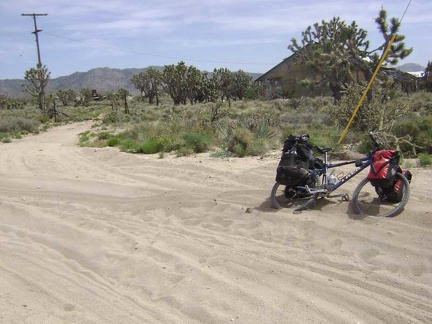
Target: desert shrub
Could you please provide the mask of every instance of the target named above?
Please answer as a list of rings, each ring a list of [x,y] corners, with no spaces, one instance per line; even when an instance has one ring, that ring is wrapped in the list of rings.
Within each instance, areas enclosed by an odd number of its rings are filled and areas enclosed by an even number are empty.
[[[135,153],[139,151],[140,149],[141,143],[138,141],[132,138],[126,138],[126,139],[121,141],[119,145],[120,145],[120,149],[125,152],[130,152]]]
[[[392,99],[389,96],[390,89],[374,87],[372,90],[373,96],[371,101],[365,100],[357,112],[350,127],[355,130],[367,131],[374,130],[390,131],[393,125],[398,118],[405,115],[412,109],[412,105],[401,99]],[[338,127],[342,129],[348,124],[357,105],[364,89],[360,86],[354,84],[349,86],[346,92],[340,101],[335,105],[329,107],[328,113],[331,121]]]
[[[361,153],[363,154],[367,154],[373,150],[374,148],[374,147],[370,140],[366,138],[364,138],[359,142],[357,143],[356,147],[356,151]]]
[[[285,125],[290,125],[295,128],[304,127],[313,128],[318,125],[321,129],[323,124],[332,124],[329,118],[328,114],[323,113],[303,112],[290,112],[283,115],[283,119],[282,120]]]
[[[246,151],[248,147],[253,141],[254,137],[254,135],[250,130],[243,128],[236,128],[233,132],[231,137],[228,142],[228,145],[227,150],[230,152],[234,153],[238,156],[240,157],[244,157],[246,155]]]
[[[232,101],[230,108],[226,102],[219,106],[214,103],[204,103],[176,106],[171,105],[171,100],[167,100],[164,105],[156,107],[139,101],[130,102],[130,115],[125,115],[122,109],[114,112],[107,102],[91,102],[88,107],[69,107],[62,109],[74,120],[98,119],[96,126],[103,131],[96,135],[83,134],[81,145],[107,146],[116,146],[127,152],[152,153],[175,152],[180,156],[206,151],[214,147],[220,147],[220,156],[232,156],[261,155],[270,149],[280,149],[283,141],[289,134],[309,133],[312,143],[319,146],[334,147],[355,107],[358,99],[346,104],[346,114],[343,122],[337,123],[337,127],[328,112],[336,108],[331,97],[306,98],[300,100]],[[415,106],[414,113],[400,117],[394,124],[392,130],[398,137],[410,135],[414,143],[424,148],[416,151],[423,153],[431,152],[431,110],[432,94],[414,93],[409,97],[392,95],[385,107],[396,102],[400,107]],[[29,105],[19,110],[0,110],[0,131],[7,135],[0,138],[15,138],[16,133],[26,134],[56,126],[33,106]],[[351,127],[343,142],[344,149],[352,144],[358,145],[362,151],[368,152],[369,140],[367,136],[370,127],[364,124],[366,115],[361,115],[359,127]],[[11,120],[18,118],[33,122],[34,130],[29,126],[20,126],[18,131],[9,126]],[[113,127],[127,130],[114,136]],[[402,145],[402,150],[408,149]]]
[[[84,132],[79,134],[79,141],[81,145],[89,141],[90,139],[90,135],[89,137],[90,131],[86,131]]]
[[[15,117],[11,116],[9,117],[5,117],[1,119],[0,120],[0,132],[8,133],[11,132],[17,132],[26,131],[30,133],[34,133],[37,128],[39,123],[37,121],[30,119],[19,117]]]
[[[120,140],[116,137],[112,138],[111,138],[107,141],[107,145],[110,147],[114,147],[120,145]]]
[[[226,150],[218,150],[211,153],[210,156],[216,158],[225,158],[232,157],[234,155],[233,153]]]
[[[175,152],[178,157],[182,156],[186,156],[190,155],[194,153],[193,149],[190,147],[179,147]]]
[[[111,138],[113,136],[108,132],[102,132],[98,134],[97,133],[97,138],[100,140],[107,140]]]
[[[212,139],[210,135],[205,133],[184,133],[183,138],[185,143],[185,147],[187,147],[191,148],[194,153],[201,153],[207,151],[211,145],[212,141]]]
[[[405,100],[411,104],[413,108],[413,111],[418,112],[431,112],[432,110],[432,92],[416,92],[410,95],[410,97],[403,99]]]
[[[159,138],[150,138],[142,143],[137,152],[137,153],[150,154],[154,154],[162,151],[163,149],[163,141]]]
[[[39,114],[34,118],[41,124],[45,124],[45,125],[51,122],[51,120],[49,116],[45,114]]]
[[[104,124],[115,124],[120,122],[121,120],[121,113],[115,111],[111,111],[111,112],[105,115],[102,120]]]
[[[423,153],[421,154],[419,154],[418,158],[420,167],[421,166],[431,166],[432,164],[432,155]]]
[[[432,116],[417,116],[412,114],[405,118],[401,119],[395,124],[393,128],[393,132],[396,137],[410,136],[410,142],[415,144],[420,147],[416,150],[419,152],[432,153]],[[411,151],[413,147],[406,143],[401,143],[400,146],[402,151]]]
[[[275,99],[277,100],[272,100],[273,106],[275,110],[281,111],[281,112],[290,108],[290,100],[288,99]]]

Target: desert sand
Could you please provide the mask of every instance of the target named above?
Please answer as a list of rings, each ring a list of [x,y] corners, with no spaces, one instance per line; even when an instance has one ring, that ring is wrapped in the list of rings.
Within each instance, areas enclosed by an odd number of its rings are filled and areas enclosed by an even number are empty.
[[[353,212],[350,203],[337,198],[320,200],[312,210],[295,213],[290,209],[275,210],[270,207],[269,195],[273,184],[280,152],[259,157],[219,159],[206,154],[189,157],[126,154],[115,148],[79,148],[77,134],[92,128],[90,121],[60,126],[37,135],[31,135],[0,146],[0,323],[344,323],[432,323],[432,168],[413,168],[412,196],[403,213],[392,218],[360,217]],[[362,176],[358,176],[339,190],[351,194]]]

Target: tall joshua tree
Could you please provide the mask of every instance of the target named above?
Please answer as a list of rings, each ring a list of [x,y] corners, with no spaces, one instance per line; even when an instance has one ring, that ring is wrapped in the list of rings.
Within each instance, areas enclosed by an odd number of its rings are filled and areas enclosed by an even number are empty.
[[[293,53],[297,54],[298,62],[305,64],[315,70],[323,77],[321,82],[328,82],[336,101],[341,99],[342,94],[351,82],[359,82],[355,75],[355,71],[361,71],[365,77],[366,81],[370,81],[371,77],[389,43],[393,38],[392,44],[384,62],[390,65],[396,65],[399,59],[403,59],[409,55],[413,49],[406,49],[403,41],[406,37],[398,34],[401,24],[397,18],[391,18],[388,23],[386,11],[382,8],[375,19],[383,38],[383,43],[375,49],[370,49],[370,43],[367,39],[367,31],[358,27],[354,20],[350,25],[336,17],[329,22],[323,21],[307,28],[302,34],[300,44],[295,38],[291,39],[291,43],[288,47]]]
[[[25,91],[35,98],[38,98],[39,108],[45,114],[44,99],[44,92],[50,78],[50,73],[47,67],[42,65],[38,64],[36,68],[31,68],[25,72],[24,79],[29,82],[21,84]]]

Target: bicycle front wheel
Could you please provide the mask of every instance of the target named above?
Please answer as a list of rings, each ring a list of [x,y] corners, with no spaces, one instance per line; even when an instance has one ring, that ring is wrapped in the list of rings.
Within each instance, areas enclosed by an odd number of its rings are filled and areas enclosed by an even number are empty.
[[[358,185],[354,191],[352,199],[354,210],[357,214],[380,217],[391,217],[401,213],[408,201],[410,194],[410,183],[401,173],[397,173],[395,181],[401,180],[403,184],[402,187],[402,191],[403,191],[401,200],[397,202],[388,201],[384,195],[378,193],[376,188],[372,186],[367,178],[363,179]]]
[[[277,182],[276,182],[273,187],[271,193],[271,203],[273,208],[278,209],[289,207],[293,202],[293,199],[297,198],[297,193],[295,189],[289,186],[282,185]]]

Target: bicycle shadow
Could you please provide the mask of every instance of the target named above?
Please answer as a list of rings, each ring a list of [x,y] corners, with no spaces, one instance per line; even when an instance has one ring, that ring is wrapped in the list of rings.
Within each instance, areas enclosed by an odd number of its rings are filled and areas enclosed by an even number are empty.
[[[269,197],[254,209],[266,212],[271,211],[275,213],[282,210],[286,210],[291,212],[294,214],[299,214],[304,213],[315,210],[323,212],[323,208],[324,209],[329,206],[333,207],[337,207],[346,208],[346,212],[340,211],[348,215],[348,219],[357,220],[357,221],[362,220],[371,216],[357,214],[354,210],[351,201],[345,201],[341,199],[323,198],[317,199],[306,208],[300,208],[310,201],[310,199],[306,199],[294,200],[284,205],[282,209],[276,209],[272,207],[271,201],[271,197]]]

